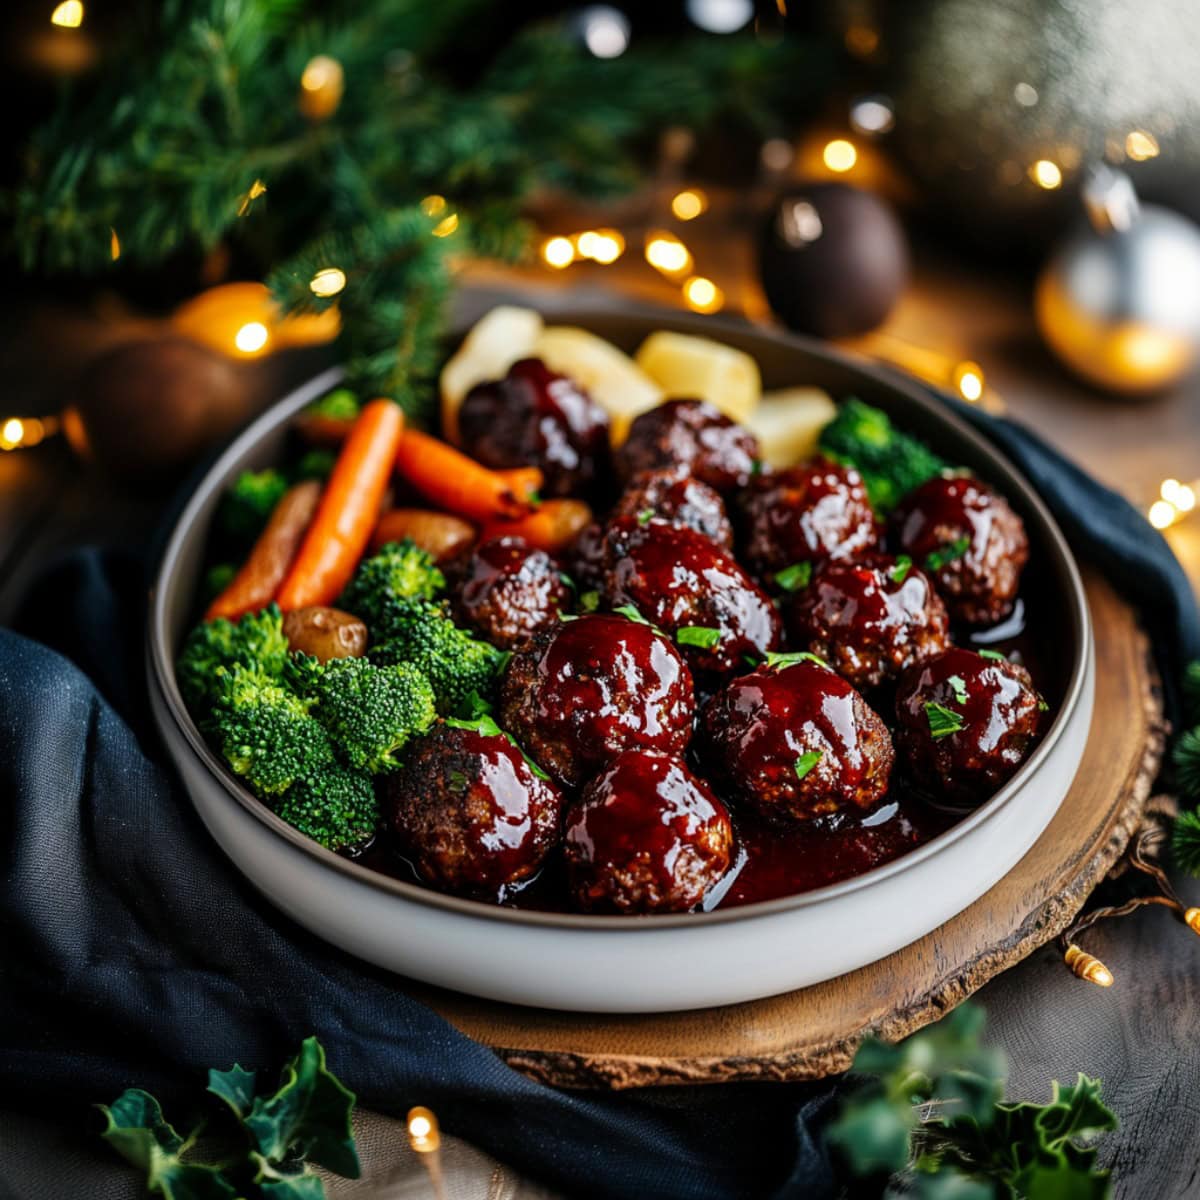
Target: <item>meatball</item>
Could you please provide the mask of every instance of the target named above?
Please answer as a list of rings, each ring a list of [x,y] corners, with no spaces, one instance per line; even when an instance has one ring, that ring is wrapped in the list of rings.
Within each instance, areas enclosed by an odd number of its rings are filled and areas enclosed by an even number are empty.
[[[644,523],[654,516],[670,524],[694,529],[727,550],[733,550],[733,533],[721,495],[714,488],[690,475],[686,467],[676,466],[638,473],[612,510],[612,517],[635,517]]]
[[[598,590],[603,586],[605,559],[605,527],[596,521],[583,528],[569,546],[563,557],[571,577],[581,591]]]
[[[500,721],[553,777],[566,787],[576,788],[626,748],[652,748],[679,755],[690,741],[694,711],[693,683],[687,667],[672,642],[649,625],[615,614],[592,614],[573,619],[543,631],[514,654],[501,683],[499,702]]]
[[[513,649],[527,640],[539,630],[557,622],[561,611],[570,609],[572,596],[555,561],[545,551],[530,547],[521,537],[505,536],[479,544],[464,565],[456,606],[461,619],[488,641],[503,649]]]
[[[1015,773],[1038,738],[1046,705],[1034,688],[1027,669],[992,653],[980,654],[964,648],[951,648],[927,662],[910,667],[900,679],[896,696],[897,746],[915,782],[931,795],[954,804],[976,805],[986,799]]]
[[[728,812],[706,783],[694,775],[680,759],[658,751],[627,750],[586,786],[579,802],[568,815],[564,851],[572,904],[581,911],[638,914],[687,911],[698,906],[708,891],[726,874],[732,858],[733,832]]]
[[[686,467],[695,477],[722,492],[746,485],[758,469],[761,456],[757,439],[750,431],[732,421],[711,404],[699,400],[680,399],[668,401],[641,414],[632,422],[627,439],[617,452],[615,464],[618,478],[626,485],[640,472],[678,465]]]
[[[891,516],[891,536],[898,550],[909,555],[931,575],[953,619],[972,625],[994,624],[1011,614],[1017,594],[1021,572],[1029,556],[1028,541],[1022,520],[1003,498],[975,477],[960,475],[932,478],[905,496]]]
[[[797,563],[817,564],[832,559],[855,559],[877,547],[878,530],[862,479],[856,470],[819,458],[803,465],[759,477],[742,493],[740,509],[744,558],[752,569],[766,579]]]
[[[770,598],[753,582],[732,556],[694,529],[673,526],[656,519],[641,525],[637,518],[622,517],[610,524],[607,540],[608,565],[603,592],[613,608],[631,605],[644,617],[674,638],[693,670],[722,676],[743,670],[748,654],[761,658],[781,644],[781,619]]]
[[[926,575],[905,558],[898,561],[880,556],[859,564],[831,560],[815,570],[808,585],[792,593],[785,603],[784,616],[793,644],[827,660],[838,673],[860,689],[878,687],[884,680],[896,677],[907,666],[927,660],[949,646],[949,619],[943,603]]]
[[[440,890],[479,898],[502,899],[507,889],[534,876],[559,838],[563,801],[557,786],[537,774],[518,748],[503,734],[440,724],[408,751],[402,770],[384,778],[384,811],[403,851],[424,881]]]
[[[714,772],[741,802],[778,823],[799,822],[828,815],[870,810],[885,796],[894,759],[890,735],[882,720],[847,681],[809,656],[788,656],[775,665],[765,665],[734,680],[705,706],[700,725],[703,752]]]
[[[504,379],[478,384],[467,393],[458,415],[460,439],[464,451],[485,465],[499,469],[535,465],[543,471],[545,495],[558,496],[588,492],[603,475],[609,456],[609,424],[606,412],[574,381],[549,369],[541,360],[530,358],[515,362]]]

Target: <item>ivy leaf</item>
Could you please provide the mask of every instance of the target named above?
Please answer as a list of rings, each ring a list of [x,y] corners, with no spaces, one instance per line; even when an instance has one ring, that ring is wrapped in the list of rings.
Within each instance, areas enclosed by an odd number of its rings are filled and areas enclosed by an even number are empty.
[[[207,1091],[223,1100],[239,1119],[243,1118],[253,1103],[255,1088],[256,1072],[245,1071],[236,1062],[233,1067],[224,1072],[210,1069]]]
[[[766,659],[766,666],[771,669],[785,669],[803,662],[812,662],[827,669],[831,669],[826,661],[817,655],[809,652],[792,652],[786,653],[768,652]]]
[[[969,536],[965,535],[943,546],[927,555],[925,561],[926,568],[933,572],[939,571],[951,563],[964,556],[970,548],[971,540]]]
[[[963,717],[958,713],[936,702],[925,702],[924,709],[929,725],[931,736],[935,741],[962,730],[964,726]]]
[[[721,639],[721,632],[719,628],[687,625],[679,627],[676,632],[676,640],[678,644],[706,649],[711,649],[718,645]]]
[[[157,1099],[140,1089],[128,1089],[110,1106],[97,1106],[104,1115],[107,1124],[101,1135],[126,1160],[146,1173],[146,1190],[170,1200],[234,1200],[237,1191],[224,1179],[219,1167],[183,1162],[181,1156],[189,1145],[164,1118]]]
[[[813,570],[812,562],[804,561],[795,563],[778,572],[775,576],[775,583],[785,591],[792,592],[806,588],[810,583]]]
[[[281,1087],[272,1097],[257,1097],[244,1122],[262,1156],[275,1163],[298,1158],[310,1159],[345,1177],[358,1179],[361,1169],[355,1148],[350,1119],[356,1097],[326,1068],[325,1052],[316,1037],[309,1037],[302,1044],[300,1052],[285,1068]]]

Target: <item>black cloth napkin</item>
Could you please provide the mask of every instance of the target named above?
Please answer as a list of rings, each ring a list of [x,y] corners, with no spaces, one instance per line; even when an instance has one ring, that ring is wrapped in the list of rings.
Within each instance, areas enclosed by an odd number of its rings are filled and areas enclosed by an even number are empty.
[[[113,1097],[128,1085],[146,1086],[171,1107],[196,1094],[210,1065],[276,1069],[305,1035],[316,1032],[327,1047],[332,1067],[370,1108],[395,1112],[417,1103],[432,1106],[449,1130],[570,1196],[693,1198],[828,1197],[835,1185],[820,1137],[837,1085],[735,1085],[614,1094],[560,1091],[529,1081],[405,994],[402,981],[348,957],[297,927],[250,889],[210,840],[175,779],[147,719],[142,659],[144,564],[89,549],[63,561],[34,587],[16,624],[21,633],[0,630],[0,782],[4,867],[0,913],[0,1080],[11,1103],[62,1113]],[[1183,660],[1200,655],[1200,625],[1187,579],[1164,542],[1124,500],[1094,482],[1022,427],[957,406],[1015,459],[1047,499],[1082,557],[1090,558],[1143,607],[1168,680]]]

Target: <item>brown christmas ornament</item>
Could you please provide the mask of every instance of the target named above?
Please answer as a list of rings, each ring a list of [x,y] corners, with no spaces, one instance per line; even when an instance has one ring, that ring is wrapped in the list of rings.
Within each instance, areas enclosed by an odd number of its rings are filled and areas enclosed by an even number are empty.
[[[174,335],[124,344],[99,356],[83,371],[71,404],[63,413],[63,430],[75,451],[121,481],[144,483],[178,478],[178,472],[209,447],[228,436],[250,414],[251,400],[245,369],[191,341]]]

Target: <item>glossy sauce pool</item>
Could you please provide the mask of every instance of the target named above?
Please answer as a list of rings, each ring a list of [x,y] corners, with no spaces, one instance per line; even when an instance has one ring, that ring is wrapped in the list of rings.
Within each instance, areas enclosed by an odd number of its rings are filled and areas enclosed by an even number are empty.
[[[737,856],[727,875],[709,892],[702,910],[724,909],[795,895],[853,878],[898,858],[951,828],[967,811],[938,808],[909,785],[898,766],[885,801],[870,813],[813,823],[801,828],[781,828],[730,806],[737,842]],[[956,632],[956,644],[999,650],[1027,667],[1051,708],[1051,718],[1061,703],[1063,692],[1062,648],[1055,645],[1048,632],[1026,628],[1025,616],[1033,601],[1023,596],[1013,616],[999,626],[970,635]],[[567,912],[565,879],[559,851],[555,851],[539,875],[520,889],[497,899],[504,906],[533,911]],[[395,852],[384,836],[358,858],[362,865],[407,882],[421,884],[412,867]],[[891,725],[891,695],[879,694],[869,700]]]

